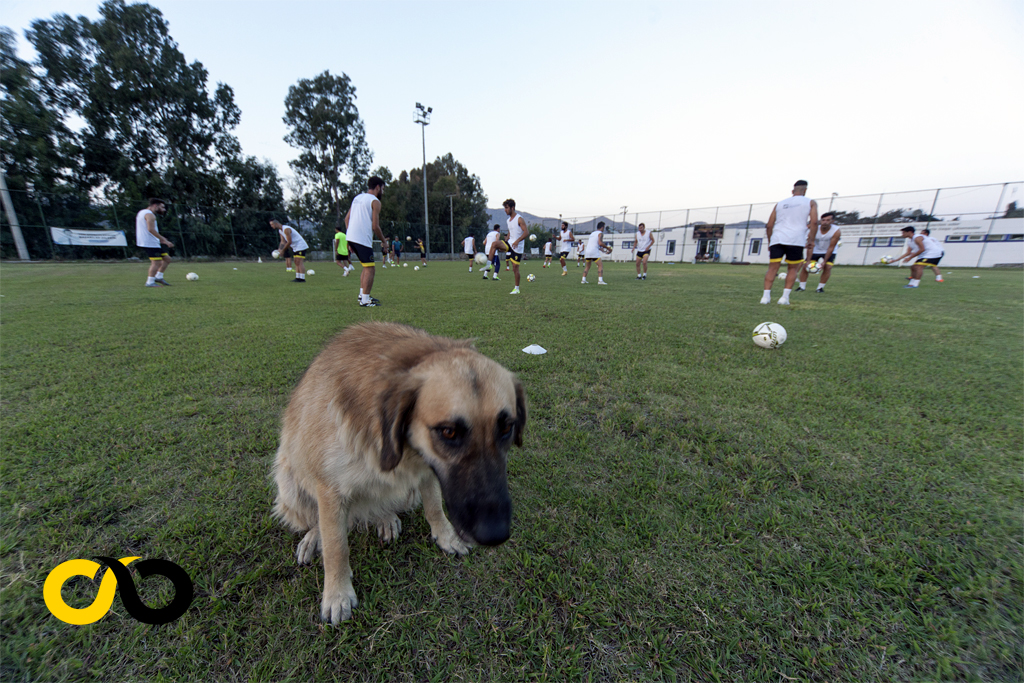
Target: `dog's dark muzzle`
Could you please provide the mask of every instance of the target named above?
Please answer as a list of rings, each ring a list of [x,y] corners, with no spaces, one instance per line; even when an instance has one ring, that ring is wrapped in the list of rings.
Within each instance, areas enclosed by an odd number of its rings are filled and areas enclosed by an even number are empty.
[[[454,471],[441,481],[442,492],[448,509],[449,517],[455,528],[478,544],[488,546],[500,545],[510,537],[512,506],[503,462],[499,467],[490,467],[480,471]]]

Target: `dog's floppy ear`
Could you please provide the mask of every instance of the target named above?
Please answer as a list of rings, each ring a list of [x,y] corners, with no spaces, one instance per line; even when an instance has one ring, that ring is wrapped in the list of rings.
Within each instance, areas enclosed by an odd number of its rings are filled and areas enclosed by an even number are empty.
[[[514,383],[516,398],[516,416],[514,442],[515,446],[522,446],[522,435],[527,419],[527,414],[525,392],[523,385],[519,379],[515,377]]]
[[[412,380],[389,387],[382,396],[381,428],[382,432],[381,470],[390,471],[397,467],[402,458],[407,439],[407,433],[418,395],[419,385]]]

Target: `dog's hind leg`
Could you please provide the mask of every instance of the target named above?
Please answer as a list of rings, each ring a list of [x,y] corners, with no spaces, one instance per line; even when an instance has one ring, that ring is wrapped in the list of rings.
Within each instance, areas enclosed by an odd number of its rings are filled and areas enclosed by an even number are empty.
[[[384,542],[388,543],[396,539],[399,535],[401,531],[401,522],[397,515],[393,513],[388,517],[381,518],[376,521],[376,526],[379,538]]]
[[[298,546],[296,554],[297,563],[301,565],[306,565],[310,564],[315,556],[321,549],[321,539],[319,526],[315,526],[308,531]]]

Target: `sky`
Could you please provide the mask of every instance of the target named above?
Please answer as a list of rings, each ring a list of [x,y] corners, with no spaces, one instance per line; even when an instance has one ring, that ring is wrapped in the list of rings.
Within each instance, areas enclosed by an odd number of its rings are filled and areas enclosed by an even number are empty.
[[[155,0],[187,61],[200,61],[209,72],[211,93],[218,81],[232,86],[243,119],[235,131],[245,154],[273,161],[285,178],[298,152],[285,143],[284,102],[289,86],[327,70],[350,76],[375,162],[397,173],[423,165],[422,128],[414,123],[416,102],[434,108],[424,136],[428,160],[450,153],[480,179],[491,208],[512,196],[521,210],[544,216],[578,216],[656,211],[783,199],[797,178],[808,179],[810,196],[851,195],[1024,180],[1024,3],[1019,0],[807,2],[476,1],[360,2],[324,1]],[[61,13],[97,18],[99,1],[3,0],[0,23],[19,34],[19,57],[36,58],[23,33],[33,20]]]

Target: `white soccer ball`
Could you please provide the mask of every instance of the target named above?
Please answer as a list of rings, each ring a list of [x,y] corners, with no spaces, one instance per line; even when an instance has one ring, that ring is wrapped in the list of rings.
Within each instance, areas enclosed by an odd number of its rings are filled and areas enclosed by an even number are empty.
[[[816,274],[820,272],[822,268],[819,262],[813,261],[808,264],[807,269],[810,274]]]
[[[281,257],[281,251],[276,249],[272,251],[272,257],[276,259]]]
[[[315,270],[309,269],[311,270],[306,271],[308,275],[315,275]]]
[[[879,263],[884,265],[889,263],[890,258],[886,256],[883,256],[879,258]]]
[[[418,266],[414,266],[414,270],[417,271],[421,268]]]
[[[787,333],[783,326],[777,323],[771,322],[764,322],[753,329],[753,341],[757,346],[768,349],[773,349],[782,345],[787,340]]]
[[[408,267],[408,263],[402,263],[403,267]]]
[[[779,272],[777,276],[777,279],[783,279],[783,280],[787,277],[787,273],[785,272]]]
[[[474,259],[477,264],[481,265],[485,265],[487,262],[487,258],[485,254],[480,252],[475,255]]]
[[[535,281],[536,278],[534,274],[530,274],[527,276],[527,280],[531,282]]]
[[[537,236],[535,233],[531,233],[529,237],[529,241],[534,242],[537,240]]]
[[[197,274],[193,272],[191,272],[186,275],[186,279],[190,281],[195,281],[199,279]]]

